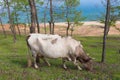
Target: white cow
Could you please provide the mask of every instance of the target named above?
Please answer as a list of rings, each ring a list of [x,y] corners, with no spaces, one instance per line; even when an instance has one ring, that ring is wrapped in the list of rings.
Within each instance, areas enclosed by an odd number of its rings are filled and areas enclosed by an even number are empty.
[[[39,56],[42,56],[46,58],[62,58],[63,60],[63,66],[66,70],[67,68],[65,64],[66,59],[67,60],[71,61],[76,65],[79,70],[81,70],[81,67],[79,66],[77,61],[82,62],[80,63],[85,63],[86,70],[87,69],[91,69],[90,62],[91,64],[91,58],[86,55],[80,42],[81,41],[76,41],[76,40],[70,37],[62,37],[58,35],[38,34],[30,34],[28,38],[27,39],[28,46],[30,49],[34,58],[34,67],[37,68],[38,68],[38,66],[36,62],[36,58],[39,53]],[[46,62],[50,65],[47,61]]]

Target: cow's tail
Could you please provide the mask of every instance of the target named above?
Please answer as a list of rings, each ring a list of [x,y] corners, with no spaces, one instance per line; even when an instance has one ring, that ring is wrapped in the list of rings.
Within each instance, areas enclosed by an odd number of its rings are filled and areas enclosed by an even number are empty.
[[[28,49],[27,52],[27,67],[31,67],[32,65],[32,60],[31,53],[30,48],[31,50],[29,43],[28,44],[28,40],[30,36],[29,34],[26,38],[27,48]]]

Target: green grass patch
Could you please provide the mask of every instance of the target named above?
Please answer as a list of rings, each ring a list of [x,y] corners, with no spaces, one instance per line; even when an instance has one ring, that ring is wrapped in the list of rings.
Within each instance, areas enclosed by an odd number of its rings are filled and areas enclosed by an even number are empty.
[[[27,63],[27,58],[28,50],[26,45],[25,36],[17,36],[17,42],[15,43],[13,43],[13,39],[11,35],[7,36],[7,38],[3,38],[5,37],[1,34],[0,35],[0,80],[99,80],[116,80],[120,79],[120,52],[119,54],[120,46],[120,36],[108,36],[107,40],[106,51],[106,57],[105,62],[104,64],[98,63],[101,61],[102,45],[102,37],[82,37],[77,35],[73,37],[77,40],[80,40],[83,45],[86,52],[87,53],[89,53],[91,57],[95,58],[94,66],[94,71],[92,72],[87,71],[83,70],[84,71],[78,71],[76,67],[70,62],[67,63],[68,69],[67,71],[63,69],[61,65],[62,63],[61,59],[48,59],[51,64],[51,67],[46,66],[43,61],[41,61],[40,68],[37,70],[33,68],[28,68],[26,67]]]

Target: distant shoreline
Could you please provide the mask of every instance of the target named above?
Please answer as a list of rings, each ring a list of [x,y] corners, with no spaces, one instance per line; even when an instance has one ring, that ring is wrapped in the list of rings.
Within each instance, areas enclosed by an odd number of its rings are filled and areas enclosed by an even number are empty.
[[[103,24],[98,21],[88,21],[84,22],[84,24],[79,26],[75,26],[74,29],[73,35],[74,33],[74,35],[87,36],[99,36],[103,35],[104,28],[104,24]],[[59,22],[55,23],[55,34],[65,35],[66,33],[66,29],[67,25],[66,22]],[[109,33],[109,35],[120,35],[120,32],[116,29],[115,28],[115,27],[111,27]],[[29,32],[29,27],[31,27],[27,25],[26,28],[24,25],[20,24],[19,23],[19,27],[22,33],[25,34],[24,30],[26,29],[27,31],[27,35]],[[10,25],[8,24],[4,24],[4,27],[7,32],[9,31],[9,33],[11,33],[10,29]],[[44,23],[40,23],[41,31],[41,33],[45,33],[44,30]],[[50,24],[46,23],[47,32],[49,35],[49,25]],[[118,28],[120,29],[120,21],[117,21],[116,26]],[[0,25],[0,31],[2,31],[2,27]],[[69,33],[70,34],[71,33],[70,28]]]
[[[98,21],[80,21],[84,24],[82,25],[103,25],[105,23],[101,23]],[[63,25],[61,24],[67,25],[67,22],[55,22],[55,24],[58,24]],[[117,21],[116,24],[118,24],[119,23],[120,25],[120,21]],[[10,24],[8,23],[3,23],[3,25]],[[40,25],[45,23],[43,22],[38,24],[40,24]],[[49,24],[47,21],[46,24]],[[19,23],[22,24],[24,23]],[[26,24],[28,24],[27,22]]]
[[[83,25],[89,25],[87,26],[94,25],[99,25],[103,26],[104,24],[105,23],[101,23],[98,21],[84,21],[83,23],[82,21]],[[67,22],[55,22],[55,25],[67,25]],[[117,21],[116,24],[120,24],[120,21]],[[40,23],[40,25],[44,25],[44,23]],[[47,23],[46,23],[47,25],[49,24]]]

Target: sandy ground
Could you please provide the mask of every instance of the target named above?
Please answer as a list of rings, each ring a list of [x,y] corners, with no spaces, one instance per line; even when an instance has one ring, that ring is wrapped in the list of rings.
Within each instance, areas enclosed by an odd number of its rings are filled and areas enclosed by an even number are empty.
[[[89,22],[84,22],[83,25],[79,26],[75,26],[73,27],[74,31],[73,30],[73,35],[76,34],[83,36],[99,36],[103,35],[104,28],[104,24],[102,24],[96,21],[87,21]],[[64,22],[60,23],[55,23],[55,34],[57,34],[64,35],[66,32],[66,28],[67,24]],[[120,31],[115,28],[115,27],[111,27],[109,33],[109,35],[120,35]],[[19,25],[21,33],[24,34],[25,34],[25,27],[23,25]],[[10,31],[9,24],[4,24],[4,27],[6,31],[10,33]],[[41,33],[45,33],[44,30],[44,24],[40,24],[41,29]],[[116,24],[117,25],[115,26],[120,29],[120,22],[119,20]],[[27,33],[28,35],[29,32],[29,27],[28,26],[26,27]],[[49,33],[48,27],[48,23],[47,26],[47,33]],[[0,30],[2,33],[2,28],[0,25]],[[69,34],[71,34],[71,28],[69,31]]]

